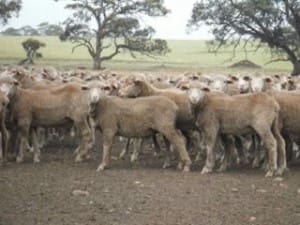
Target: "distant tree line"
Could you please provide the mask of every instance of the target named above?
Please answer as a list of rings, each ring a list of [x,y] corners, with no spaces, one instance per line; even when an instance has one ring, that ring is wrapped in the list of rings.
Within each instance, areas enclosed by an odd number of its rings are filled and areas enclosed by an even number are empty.
[[[42,22],[44,23],[41,23],[35,27],[29,26],[29,25],[21,27],[22,28],[16,28],[10,27],[2,31],[1,34],[7,36],[58,36],[62,34],[63,33],[63,29],[61,25],[57,24],[51,24],[47,22]]]

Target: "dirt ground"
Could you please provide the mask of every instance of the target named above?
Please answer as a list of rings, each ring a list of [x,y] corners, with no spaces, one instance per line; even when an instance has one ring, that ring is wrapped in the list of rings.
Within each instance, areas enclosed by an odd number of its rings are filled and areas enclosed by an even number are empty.
[[[90,160],[77,164],[73,162],[74,157],[71,150],[75,147],[57,143],[42,150],[42,162],[38,164],[32,164],[32,158],[29,153],[25,163],[19,164],[12,162],[7,165],[0,167],[0,225],[143,225],[242,225],[246,224],[269,225],[300,225],[300,162],[294,162],[290,167],[290,171],[280,181],[273,178],[264,179],[264,172],[258,169],[234,167],[223,173],[215,173],[208,175],[200,175],[200,166],[193,167],[193,172],[187,173],[180,172],[174,168],[162,170],[163,159],[154,157],[149,142],[144,148],[144,152],[137,164],[130,163],[128,158],[124,160],[112,160],[111,169],[98,174],[96,170],[101,158],[101,150],[100,143],[93,149]],[[115,142],[113,155],[117,156],[124,143]],[[88,195],[78,196],[73,194],[74,190],[88,191]]]

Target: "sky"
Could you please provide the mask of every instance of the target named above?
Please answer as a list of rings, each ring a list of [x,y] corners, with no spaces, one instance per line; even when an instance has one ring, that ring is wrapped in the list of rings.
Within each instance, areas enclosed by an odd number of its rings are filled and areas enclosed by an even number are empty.
[[[172,11],[171,13],[165,17],[153,18],[144,18],[143,21],[144,24],[151,25],[156,31],[155,38],[171,39],[208,39],[212,38],[208,28],[204,26],[198,30],[189,34],[186,31],[186,26],[187,22],[190,17],[193,4],[198,0],[165,0],[165,6]],[[8,27],[14,27],[18,28],[26,25],[35,26],[43,22],[57,23],[62,22],[67,18],[71,11],[64,9],[65,2],[56,2],[53,0],[22,0],[23,6],[21,10],[18,18],[14,18],[9,21],[8,25],[3,28],[4,29]]]

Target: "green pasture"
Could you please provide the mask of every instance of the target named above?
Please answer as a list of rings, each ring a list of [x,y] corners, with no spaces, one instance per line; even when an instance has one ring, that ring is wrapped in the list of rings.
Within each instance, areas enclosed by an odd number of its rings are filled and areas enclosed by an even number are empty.
[[[233,70],[226,68],[235,62],[246,59],[245,53],[242,48],[238,48],[234,58],[230,60],[232,56],[232,48],[223,49],[217,54],[209,53],[204,40],[168,40],[169,47],[171,48],[171,52],[164,56],[154,59],[137,55],[137,58],[132,58],[128,52],[121,53],[112,60],[104,63],[104,66],[110,69],[135,70],[146,70],[173,69],[187,71],[196,71],[211,70],[216,71]],[[37,65],[51,65],[59,67],[71,67],[84,66],[91,69],[92,62],[85,48],[77,48],[73,54],[71,42],[62,42],[56,37],[32,37],[46,43],[46,47],[41,50],[43,58],[35,61]],[[23,36],[12,37],[8,36],[0,36],[0,64],[12,63],[16,63],[25,57],[25,53],[20,43],[28,38]],[[278,62],[266,65],[264,64],[270,60],[270,54],[262,49],[256,52],[250,49],[247,55],[248,59],[263,67],[262,71],[285,71],[289,72],[292,68],[290,63],[286,62]],[[108,48],[107,53],[112,50]]]

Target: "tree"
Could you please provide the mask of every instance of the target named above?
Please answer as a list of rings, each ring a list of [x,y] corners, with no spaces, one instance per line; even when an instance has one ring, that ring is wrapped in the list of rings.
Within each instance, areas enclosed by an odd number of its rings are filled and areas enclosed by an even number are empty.
[[[74,11],[73,15],[64,22],[65,26],[64,33],[59,37],[63,41],[69,40],[75,44],[73,51],[78,47],[86,47],[93,60],[93,69],[101,69],[103,61],[112,59],[123,50],[129,51],[134,58],[136,52],[143,55],[152,56],[161,54],[165,54],[169,51],[166,40],[156,39],[152,39],[154,32],[153,27],[142,27],[139,20],[140,16],[149,16],[153,17],[166,15],[168,11],[163,5],[163,0],[72,0],[72,4],[67,4],[65,8],[70,9]],[[113,51],[104,56],[104,49],[107,53],[107,48]],[[90,26],[91,21],[95,23],[95,28]]]
[[[269,62],[282,61],[290,61],[293,66],[292,75],[300,75],[300,0],[202,0],[194,4],[192,15],[188,23],[188,28],[198,28],[202,23],[212,27],[212,32],[215,37],[216,43],[216,51],[221,46],[233,43],[237,47],[242,41],[246,47],[249,44],[257,43],[257,49],[266,46],[270,49],[274,58]]]
[[[14,16],[17,15],[21,8],[21,0],[0,0],[0,25],[4,25],[7,24],[8,20]]]
[[[38,30],[40,35],[51,36],[58,36],[62,34],[64,32],[62,27],[59,25],[54,24],[50,24],[47,22],[43,22],[38,25]]]
[[[28,25],[26,26],[24,26],[19,29],[18,30],[21,35],[28,36],[38,36],[39,34],[39,32],[34,28]]]
[[[26,59],[22,60],[19,64],[21,64],[21,65],[26,63],[33,64],[34,62],[34,58],[41,58],[42,56],[42,54],[36,51],[42,47],[45,47],[46,45],[46,44],[34,39],[30,38],[23,42],[22,41],[22,45],[26,53]]]

